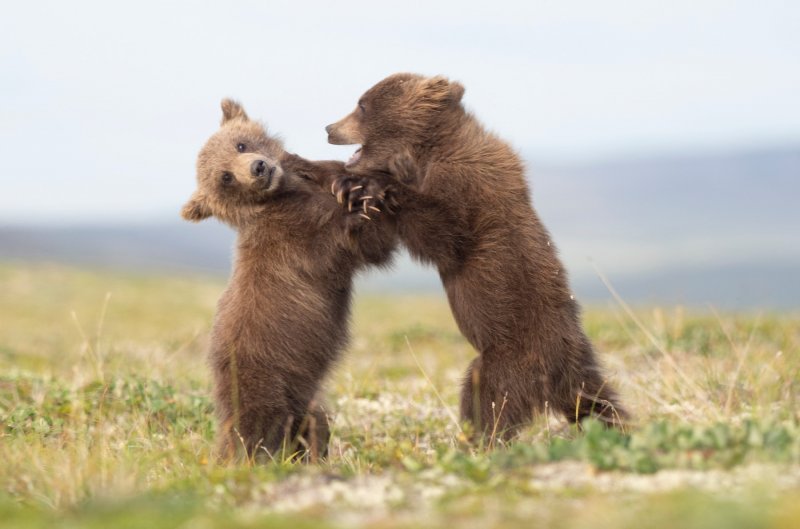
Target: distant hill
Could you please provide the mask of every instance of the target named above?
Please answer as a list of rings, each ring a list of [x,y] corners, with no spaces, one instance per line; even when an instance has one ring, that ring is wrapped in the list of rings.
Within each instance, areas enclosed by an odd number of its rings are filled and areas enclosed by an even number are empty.
[[[653,266],[691,263],[720,264],[741,260],[746,262],[779,259],[800,260],[800,209],[796,206],[800,193],[800,147],[794,149],[615,162],[579,167],[533,168],[534,201],[536,206],[566,251],[573,252],[572,243],[580,243],[582,253],[596,258],[615,255],[624,248],[623,255],[636,263],[650,258]],[[602,251],[604,245],[610,246],[610,252]]]
[[[611,279],[623,297],[631,303],[679,303],[738,308],[800,308],[800,178],[800,147],[792,149],[633,160],[569,167],[548,167],[530,163],[534,203],[561,252],[579,298],[594,303],[607,301],[611,297],[595,275],[595,266]],[[232,231],[214,221],[191,225],[176,219],[147,225],[15,226],[0,227],[0,260],[48,261],[153,272],[227,274],[234,237]],[[422,290],[441,289],[435,271],[417,267],[407,257],[400,259],[393,273],[370,273],[359,281],[359,288],[369,290]]]
[[[135,225],[85,225],[50,227],[0,227],[0,259],[50,261],[93,266],[157,272],[166,271],[173,272],[190,271],[213,274],[226,274],[229,270],[235,235],[232,230],[213,220],[195,225],[177,220],[160,223]]]

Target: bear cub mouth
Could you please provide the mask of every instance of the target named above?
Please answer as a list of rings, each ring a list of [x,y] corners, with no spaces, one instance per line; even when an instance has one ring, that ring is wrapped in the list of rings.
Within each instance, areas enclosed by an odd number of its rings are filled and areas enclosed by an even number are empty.
[[[346,163],[345,166],[349,167],[354,165],[359,162],[362,156],[363,146],[364,145],[357,147],[357,149],[351,156]]]

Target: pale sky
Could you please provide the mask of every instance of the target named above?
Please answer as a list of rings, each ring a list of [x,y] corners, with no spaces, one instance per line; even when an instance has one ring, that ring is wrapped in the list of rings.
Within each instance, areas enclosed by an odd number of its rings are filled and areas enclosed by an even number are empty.
[[[219,99],[229,96],[239,99],[249,112],[284,137],[288,148],[307,157],[347,159],[353,147],[328,146],[323,127],[351,110],[362,91],[396,70],[448,75],[466,85],[465,104],[487,125],[514,144],[532,163],[565,164],[609,158],[713,149],[746,148],[800,143],[800,3],[783,1],[643,1],[397,2],[340,0],[335,2],[96,2],[6,2],[0,22],[0,224],[33,222],[144,221],[174,216],[194,187],[194,159],[203,142],[219,126]]]

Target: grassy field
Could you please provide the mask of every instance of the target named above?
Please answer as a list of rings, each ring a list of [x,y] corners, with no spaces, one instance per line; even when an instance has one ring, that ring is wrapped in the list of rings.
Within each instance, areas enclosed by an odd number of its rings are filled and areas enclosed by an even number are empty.
[[[503,527],[800,528],[800,314],[717,315],[712,309],[695,313],[673,308],[627,311],[619,305],[585,312],[585,325],[637,421],[626,434],[605,430],[591,422],[579,433],[558,418],[542,415],[516,442],[489,450],[468,445],[455,418],[460,378],[474,352],[456,330],[445,301],[437,297],[357,297],[350,350],[328,383],[327,407],[333,419],[333,439],[329,458],[313,466],[281,461],[255,467],[217,465],[211,452],[214,429],[205,354],[213,309],[224,282],[197,278],[161,278],[83,271],[58,267],[7,265],[0,267],[0,527],[386,527]]]

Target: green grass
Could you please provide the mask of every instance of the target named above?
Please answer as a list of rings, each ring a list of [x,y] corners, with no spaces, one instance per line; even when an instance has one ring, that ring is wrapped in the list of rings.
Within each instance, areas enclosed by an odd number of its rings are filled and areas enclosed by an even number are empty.
[[[0,274],[0,526],[19,527],[405,527],[642,527],[800,527],[800,316],[796,314],[717,315],[713,310],[695,313],[679,309],[641,309],[630,314],[618,306],[586,311],[585,326],[637,421],[625,434],[589,422],[582,433],[545,413],[516,442],[489,450],[469,445],[455,418],[461,374],[475,353],[458,332],[444,300],[433,296],[357,297],[350,350],[328,382],[327,410],[333,417],[333,438],[329,458],[313,466],[282,460],[260,466],[217,464],[212,453],[214,429],[206,359],[208,332],[223,281],[200,278],[157,278],[43,266],[3,265]]]

